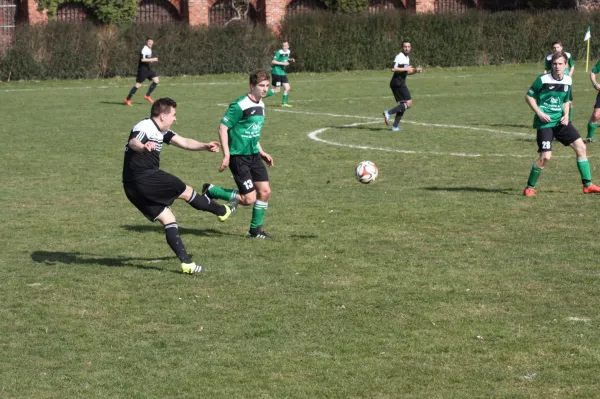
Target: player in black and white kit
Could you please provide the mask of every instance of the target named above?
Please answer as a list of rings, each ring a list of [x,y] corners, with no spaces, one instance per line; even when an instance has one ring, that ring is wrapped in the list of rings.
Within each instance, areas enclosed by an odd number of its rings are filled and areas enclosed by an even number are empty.
[[[152,81],[152,82],[147,92],[143,98],[152,104],[153,100],[151,94],[157,86],[159,82],[159,78],[150,67],[150,63],[158,62],[158,58],[152,56],[153,39],[147,38],[145,46],[142,48],[138,64],[138,70],[135,84],[124,101],[127,105],[132,106],[131,99],[136,92],[142,85],[143,82],[147,79]]]
[[[169,206],[177,199],[182,199],[196,209],[213,213],[222,221],[227,220],[235,208],[217,203],[205,195],[198,193],[175,176],[159,169],[161,151],[164,144],[172,144],[185,150],[219,152],[220,144],[215,141],[204,143],[188,138],[184,138],[169,129],[176,120],[176,102],[169,98],[161,98],[152,105],[151,117],[136,124],[131,131],[125,150],[122,180],[125,193],[130,202],[151,221],[158,221],[164,226],[167,242],[182,263],[182,272],[191,274],[198,273],[204,269],[191,261],[180,237],[176,220]]]
[[[413,74],[422,72],[422,66],[414,67],[410,64],[409,56],[411,49],[411,42],[405,39],[402,43],[402,51],[395,58],[392,70],[393,76],[390,82],[390,87],[394,95],[397,105],[393,108],[389,110],[385,110],[383,114],[386,125],[389,125],[392,113],[396,115],[392,126],[393,131],[400,131],[399,123],[405,111],[413,105],[412,98],[405,81],[407,76]]]

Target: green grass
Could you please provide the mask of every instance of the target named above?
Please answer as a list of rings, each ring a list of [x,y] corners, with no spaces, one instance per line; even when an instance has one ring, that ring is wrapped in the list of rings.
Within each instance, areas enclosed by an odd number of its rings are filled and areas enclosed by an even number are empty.
[[[133,125],[150,113],[141,89],[130,108],[121,103],[134,80],[21,82],[0,85],[0,106],[4,113],[0,210],[0,398],[590,398],[598,396],[599,339],[598,196],[583,196],[573,151],[555,142],[554,158],[542,174],[536,199],[521,196],[536,150],[531,112],[522,98],[542,68],[541,64],[500,67],[428,70],[407,80],[416,105],[406,113],[402,132],[393,133],[382,123],[381,110],[393,106],[387,71],[291,75],[290,110],[278,107],[280,96],[267,99],[267,119],[261,143],[276,161],[270,172],[273,192],[264,228],[276,238],[266,242],[245,239],[252,210],[242,207],[225,224],[178,201],[173,207],[188,251],[210,271],[200,276],[183,276],[159,226],[151,224],[125,199],[120,182],[124,144]],[[204,141],[214,140],[224,105],[247,91],[247,76],[206,76],[190,78],[162,78],[155,96],[169,96],[179,101],[176,132]],[[230,173],[218,173],[221,155],[164,148],[161,167],[198,189],[205,181],[232,188]],[[582,64],[576,67],[574,124],[583,135],[595,98]],[[370,159],[380,167],[377,183],[363,186],[352,177],[355,164]],[[598,146],[589,146],[593,175],[600,181]],[[307,134],[326,127],[317,137],[343,146],[311,140]]]

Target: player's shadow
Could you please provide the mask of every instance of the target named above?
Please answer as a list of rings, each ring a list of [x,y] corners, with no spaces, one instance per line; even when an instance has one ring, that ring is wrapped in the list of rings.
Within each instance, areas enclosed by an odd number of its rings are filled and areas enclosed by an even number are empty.
[[[128,106],[122,101],[102,101],[99,103],[104,104],[113,105],[117,105],[122,107],[124,108],[128,108]]]
[[[515,195],[515,190],[511,189],[510,190],[504,189],[497,189],[499,188],[490,189],[478,187],[424,187],[425,190],[434,191],[463,192],[471,192],[494,193],[498,193],[508,195]],[[518,195],[521,195],[520,191]]]
[[[34,262],[46,265],[55,265],[60,263],[69,265],[73,264],[84,265],[101,265],[111,267],[134,267],[142,269],[150,270],[171,271],[169,272],[179,273],[178,271],[166,269],[159,266],[154,266],[141,264],[138,262],[163,261],[172,263],[173,257],[150,258],[130,257],[101,257],[75,252],[41,251],[35,251],[31,253],[31,258]]]
[[[235,234],[223,232],[215,229],[198,229],[192,228],[178,227],[179,231],[181,235],[190,235],[210,237],[230,235],[228,236],[234,236]],[[132,231],[140,233],[157,233],[164,234],[164,230],[162,226],[154,225],[124,225],[120,227],[128,231]]]
[[[479,124],[475,123],[474,125],[479,126],[483,126],[498,127],[503,128],[501,127],[512,128],[522,128],[527,129],[531,131],[532,129],[532,125],[530,124],[503,124],[499,123],[495,124]]]
[[[336,129],[344,129],[361,130],[365,130],[377,132],[382,131],[388,131],[392,132],[390,127],[377,127],[365,125],[349,126],[343,126],[337,125],[335,126],[329,126],[329,128]]]

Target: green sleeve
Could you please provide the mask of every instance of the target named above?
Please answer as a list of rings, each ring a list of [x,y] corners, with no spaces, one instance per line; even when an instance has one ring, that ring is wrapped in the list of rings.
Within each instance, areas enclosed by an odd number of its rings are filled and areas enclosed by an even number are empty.
[[[568,67],[571,68],[575,65],[574,64],[573,57],[572,56],[568,58]]]
[[[545,63],[545,70],[550,71],[552,70],[551,59],[549,60],[546,56]]]
[[[230,129],[234,127],[242,118],[243,114],[241,107],[236,103],[232,103],[223,117],[221,122]]]
[[[592,69],[591,72],[595,74],[598,74],[596,73],[600,72],[600,59]]]

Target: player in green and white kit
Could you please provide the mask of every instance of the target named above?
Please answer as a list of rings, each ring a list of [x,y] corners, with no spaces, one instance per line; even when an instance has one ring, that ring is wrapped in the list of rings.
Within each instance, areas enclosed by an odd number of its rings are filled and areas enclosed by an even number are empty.
[[[567,57],[562,53],[556,53],[551,57],[552,73],[540,75],[534,82],[525,97],[526,102],[535,113],[533,127],[537,129],[537,140],[539,156],[532,168],[524,192],[524,196],[536,196],[535,188],[539,175],[552,156],[552,142],[555,138],[565,146],[570,146],[575,150],[577,163],[583,185],[584,194],[595,193],[600,193],[600,188],[592,183],[590,165],[587,158],[585,145],[578,132],[569,120],[569,111],[571,103],[571,94],[572,78],[564,73],[567,65]]]
[[[264,123],[265,109],[262,100],[266,95],[269,88],[269,73],[261,70],[250,74],[250,92],[231,103],[219,126],[218,132],[223,152],[223,160],[219,170],[221,172],[229,167],[237,186],[238,190],[228,189],[204,183],[203,190],[210,198],[221,199],[247,206],[253,205],[252,217],[248,237],[253,238],[271,238],[271,236],[262,230],[263,222],[268,206],[271,190],[267,170],[263,161],[271,168],[273,164],[273,158],[262,149],[259,141],[262,127]]]
[[[266,97],[268,97],[276,93],[280,92],[282,85],[284,89],[281,106],[285,107],[291,107],[293,106],[287,103],[289,93],[291,89],[288,78],[286,74],[286,69],[290,62],[295,62],[295,58],[290,58],[289,42],[285,41],[282,45],[282,48],[276,52],[272,61],[272,81],[273,89],[268,91]]]
[[[600,71],[600,59],[592,69],[590,73],[590,79],[592,83],[595,90],[598,91],[592,115],[589,120],[588,123],[586,143],[590,143],[593,142],[594,137],[597,126],[598,120],[600,120],[600,84],[597,80],[596,76]]]
[[[563,51],[563,45],[561,41],[557,41],[552,44],[552,53],[546,56],[545,63],[545,69],[544,73],[548,73],[552,72],[552,56],[556,53],[563,53],[567,58],[567,65],[565,69],[565,75],[569,76],[572,78],[574,74],[575,68],[574,62],[572,58],[570,53]]]

